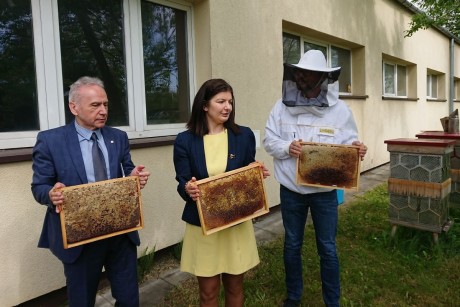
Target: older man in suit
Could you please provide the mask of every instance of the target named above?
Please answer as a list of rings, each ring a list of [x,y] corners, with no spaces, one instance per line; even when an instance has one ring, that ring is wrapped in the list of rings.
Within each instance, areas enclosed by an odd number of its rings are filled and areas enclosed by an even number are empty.
[[[71,85],[69,93],[69,108],[76,119],[69,124],[58,128],[40,132],[33,150],[33,167],[32,192],[37,202],[47,207],[44,223],[38,246],[42,248],[48,248],[63,263],[66,280],[69,306],[94,306],[97,289],[103,266],[111,283],[112,293],[117,302],[117,306],[139,306],[139,293],[137,281],[137,246],[141,243],[137,231],[120,235],[64,250],[59,214],[64,199],[62,193],[56,190],[57,188],[122,177],[124,173],[139,177],[141,188],[146,185],[150,173],[141,165],[133,166],[127,134],[120,130],[106,126],[108,111],[108,99],[101,80],[90,77],[82,77]],[[95,159],[95,151],[100,160]]]

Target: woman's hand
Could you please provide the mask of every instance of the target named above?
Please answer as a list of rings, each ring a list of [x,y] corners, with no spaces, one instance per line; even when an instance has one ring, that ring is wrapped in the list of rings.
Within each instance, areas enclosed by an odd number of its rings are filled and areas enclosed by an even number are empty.
[[[194,201],[198,201],[197,200],[200,195],[200,192],[196,183],[196,181],[197,181],[195,177],[192,177],[185,185],[185,191]]]
[[[262,162],[258,161],[256,161],[250,164],[256,163],[259,164],[262,169],[263,174],[263,178],[265,179],[270,176],[270,172],[269,171]]]

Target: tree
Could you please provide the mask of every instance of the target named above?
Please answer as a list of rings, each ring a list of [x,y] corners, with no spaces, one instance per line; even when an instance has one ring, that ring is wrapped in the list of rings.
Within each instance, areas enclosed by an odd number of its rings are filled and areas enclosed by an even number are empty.
[[[39,130],[38,104],[35,71],[31,6],[30,1],[1,1],[0,6],[0,132],[27,131]]]
[[[412,20],[410,23],[410,29],[404,32],[406,37],[410,37],[416,32],[421,29],[426,29],[434,26],[438,26],[444,28],[455,36],[460,37],[460,0],[411,0],[412,3],[420,9],[420,11],[412,16]]]

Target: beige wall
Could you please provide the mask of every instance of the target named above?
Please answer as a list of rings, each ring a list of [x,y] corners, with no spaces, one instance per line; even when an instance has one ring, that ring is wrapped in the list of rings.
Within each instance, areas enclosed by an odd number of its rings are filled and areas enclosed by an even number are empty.
[[[30,162],[17,163],[0,165],[0,185],[1,189],[0,198],[0,241],[1,245],[0,256],[1,261],[0,268],[0,306],[10,306],[58,288],[62,287],[63,281],[63,272],[61,263],[47,250],[36,248],[43,220],[44,209],[37,204],[33,198],[30,189],[30,185],[32,173]]]
[[[221,77],[228,80],[235,89],[237,122],[260,131],[262,140],[265,123],[272,106],[281,95],[282,63],[282,30],[295,31],[300,35],[337,43],[344,42],[352,46],[363,46],[364,66],[364,92],[358,94],[369,95],[368,99],[347,99],[346,103],[350,106],[354,114],[361,138],[369,147],[368,155],[361,165],[364,171],[388,162],[390,158],[383,140],[401,137],[413,137],[422,130],[442,130],[439,118],[448,115],[448,102],[426,101],[426,74],[428,68],[444,73],[449,77],[449,38],[434,29],[418,32],[412,37],[404,39],[404,33],[410,21],[410,12],[394,0],[371,1],[351,0],[331,0],[326,7],[323,1],[309,1],[285,0],[276,5],[265,0],[240,1],[234,0],[209,1],[211,12],[210,16],[211,77]],[[382,57],[384,53],[416,65],[414,70],[413,97],[416,101],[382,100]],[[267,181],[273,205],[278,203],[277,185],[273,177]],[[272,166],[271,158],[260,148],[257,157],[268,165]],[[206,75],[197,75],[197,85],[210,76]],[[456,56],[456,76],[458,76],[460,57]],[[448,98],[448,81],[444,91]],[[283,24],[290,24],[289,29],[283,29]],[[460,46],[455,44],[457,56]],[[201,52],[197,44],[197,54]],[[197,62],[198,67],[202,64]]]
[[[401,137],[413,137],[422,130],[441,130],[439,119],[448,114],[448,102],[426,102],[426,72],[428,68],[444,73],[449,77],[449,39],[436,30],[419,31],[411,38],[403,38],[411,14],[395,1],[385,0],[364,1],[360,0],[331,0],[326,2],[315,0],[287,0],[279,1],[257,0],[214,0],[210,1],[194,1],[194,33],[196,81],[197,89],[206,79],[218,77],[226,79],[235,89],[237,122],[252,128],[261,141],[263,137],[265,123],[272,107],[281,94],[282,66],[282,38],[283,26],[289,25],[297,34],[350,44],[354,48],[359,48],[359,57],[364,57],[362,69],[354,72],[364,80],[359,95],[368,95],[368,99],[346,99],[353,111],[361,138],[369,147],[368,155],[362,165],[362,170],[370,169],[390,161],[384,140]],[[30,192],[31,162],[0,164],[0,208],[2,213],[0,225],[1,263],[0,268],[0,306],[14,305],[65,286],[61,263],[47,250],[35,248],[42,225],[45,208],[35,202]],[[142,244],[138,251],[139,255],[147,248],[161,249],[179,242],[182,237],[184,226],[181,217],[183,202],[177,194],[172,159],[172,145],[147,149],[139,149],[132,152],[134,163],[146,165],[152,174],[147,187],[142,191],[145,222],[145,228],[140,231]],[[382,54],[389,55],[417,65],[414,73],[416,101],[382,100]],[[279,203],[277,184],[272,176],[267,181],[268,197],[272,206]],[[273,171],[272,160],[260,146],[257,150],[257,159],[263,162]],[[455,75],[460,78],[460,46],[455,44],[456,62]],[[448,83],[446,78],[445,91],[448,98]]]

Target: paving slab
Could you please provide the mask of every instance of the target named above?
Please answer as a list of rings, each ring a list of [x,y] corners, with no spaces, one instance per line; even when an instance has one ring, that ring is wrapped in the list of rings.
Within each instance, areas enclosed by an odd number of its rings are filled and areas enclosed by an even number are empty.
[[[107,289],[99,291],[96,297],[95,306],[102,307],[110,307],[115,305],[115,300],[112,296],[110,288],[111,287],[107,288]]]
[[[157,279],[149,282],[144,283],[140,288],[140,307],[149,307],[154,306],[164,301],[164,297],[176,286],[172,284],[161,279]]]
[[[180,284],[182,282],[195,276],[192,274],[180,271],[179,267],[177,267],[160,275],[160,278],[165,281],[175,286]]]

